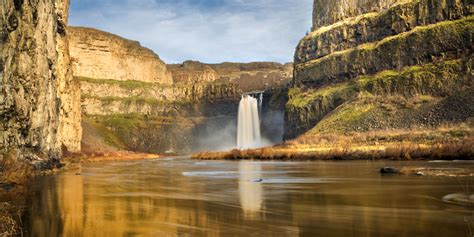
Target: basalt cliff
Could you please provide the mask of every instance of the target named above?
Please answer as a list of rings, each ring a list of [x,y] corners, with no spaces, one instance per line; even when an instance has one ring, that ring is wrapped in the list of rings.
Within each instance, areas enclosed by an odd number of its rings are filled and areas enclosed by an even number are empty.
[[[360,132],[366,131],[436,127],[446,124],[466,123],[471,124],[474,111],[473,65],[474,6],[471,0],[376,0],[326,1],[314,0],[313,29],[298,44],[295,54],[295,70],[294,87],[288,92],[289,100],[286,106],[285,138],[293,138],[305,133]]]
[[[70,66],[67,24],[69,1],[65,0],[49,1],[18,1],[2,1],[0,23],[0,91],[1,95],[0,104],[0,155],[4,158],[8,157],[18,160],[28,160],[38,164],[59,158],[64,151],[80,151],[81,130],[80,121],[81,121],[79,97],[79,84],[74,80]]]

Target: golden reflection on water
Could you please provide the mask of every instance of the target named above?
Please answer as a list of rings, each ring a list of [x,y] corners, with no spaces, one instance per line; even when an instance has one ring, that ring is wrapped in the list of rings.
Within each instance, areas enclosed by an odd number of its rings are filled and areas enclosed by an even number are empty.
[[[263,197],[262,199],[263,192],[262,183],[258,179],[262,179],[261,167],[261,163],[241,162],[239,164],[239,187],[240,203],[243,211],[246,216],[256,218],[258,214],[262,207]]]
[[[150,236],[176,236],[184,229],[192,229],[196,226],[208,226],[208,216],[199,213],[200,205],[194,205],[183,208],[180,200],[159,199],[148,195],[143,187],[137,187],[133,190],[125,190],[119,186],[111,186],[98,183],[84,184],[82,176],[64,176],[57,179],[52,189],[42,193],[43,197],[31,214],[32,226],[30,236],[130,236],[146,234]],[[105,191],[112,193],[130,193],[123,196],[94,195]],[[208,231],[206,236],[219,236],[218,232],[202,229],[199,231]],[[185,207],[187,203],[183,201]]]
[[[251,162],[227,163],[217,167],[196,166],[191,162],[176,161],[170,163],[105,166],[82,175],[64,175],[40,178],[34,186],[38,188],[31,202],[27,221],[26,236],[44,237],[65,236],[245,236],[362,236],[368,237],[389,236],[405,237],[418,236],[458,236],[464,234],[464,215],[472,210],[443,203],[438,197],[457,191],[457,181],[452,179],[441,179],[382,177],[371,172],[377,165],[360,164],[356,170],[352,164],[329,163],[293,165],[276,165]],[[218,171],[226,174],[218,177],[214,173],[203,177],[182,175],[186,171],[200,171],[205,174],[209,171]],[[333,183],[318,182],[321,177],[346,178]],[[277,183],[283,180],[295,180],[303,182]],[[281,174],[271,172],[284,170]]]

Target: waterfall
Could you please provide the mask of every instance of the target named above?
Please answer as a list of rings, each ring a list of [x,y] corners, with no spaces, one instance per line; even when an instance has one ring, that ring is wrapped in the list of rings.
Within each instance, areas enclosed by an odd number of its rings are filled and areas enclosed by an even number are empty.
[[[237,141],[237,145],[239,149],[247,149],[256,147],[260,145],[261,141],[260,127],[259,110],[259,103],[257,99],[249,95],[243,95],[239,105],[238,118],[238,126]]]

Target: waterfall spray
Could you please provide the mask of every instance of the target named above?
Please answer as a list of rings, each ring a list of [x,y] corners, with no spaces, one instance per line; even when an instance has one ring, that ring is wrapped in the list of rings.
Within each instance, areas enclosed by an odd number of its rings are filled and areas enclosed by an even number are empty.
[[[260,145],[261,141],[260,127],[259,110],[259,101],[255,98],[249,95],[243,95],[239,105],[238,120],[238,124],[237,145],[239,149],[247,149],[256,147]]]

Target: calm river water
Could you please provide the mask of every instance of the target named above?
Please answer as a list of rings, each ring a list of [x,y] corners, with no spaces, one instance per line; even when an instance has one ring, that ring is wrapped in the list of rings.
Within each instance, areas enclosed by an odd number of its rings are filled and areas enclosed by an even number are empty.
[[[25,221],[26,236],[246,236],[328,236],[375,236],[430,236],[467,236],[467,222],[473,222],[473,207],[446,203],[442,199],[445,195],[462,192],[473,180],[442,177],[380,176],[378,169],[387,165],[393,166],[474,167],[474,163],[448,162],[437,163],[419,162],[400,163],[390,162],[208,162],[179,158],[170,158],[159,160],[90,164],[84,166],[81,174],[67,174],[39,178],[33,181],[34,195],[29,205],[28,216]]]

